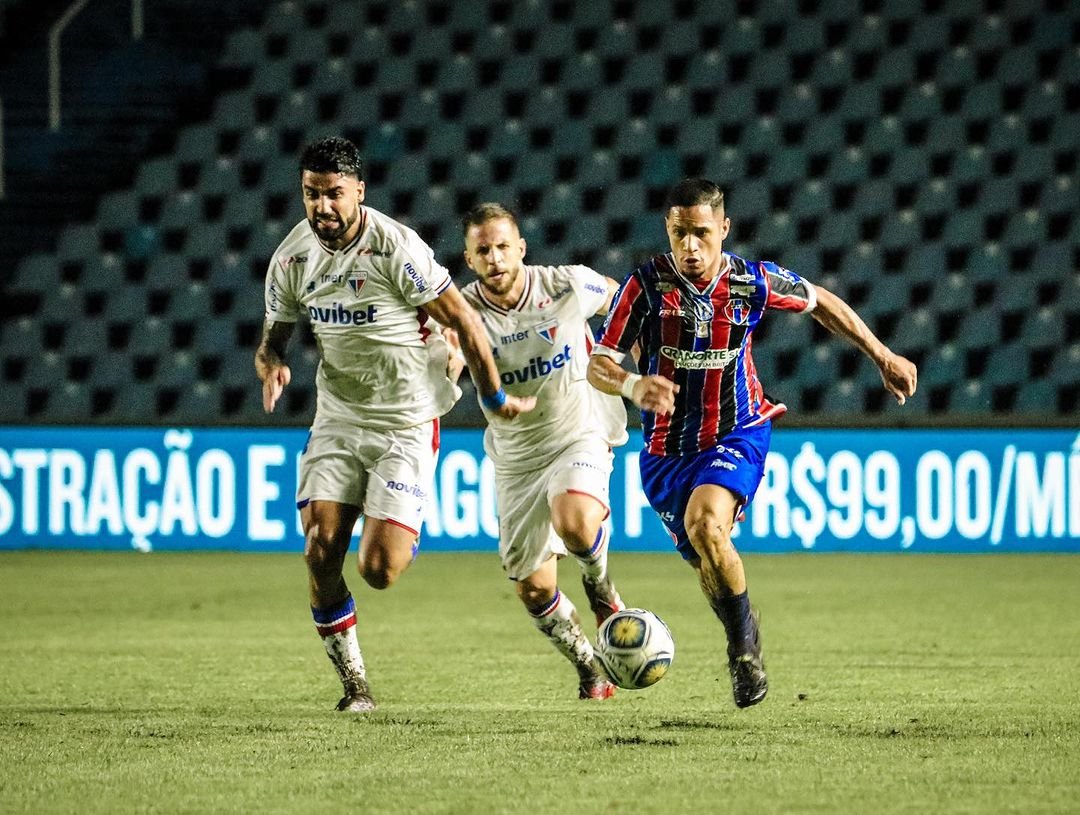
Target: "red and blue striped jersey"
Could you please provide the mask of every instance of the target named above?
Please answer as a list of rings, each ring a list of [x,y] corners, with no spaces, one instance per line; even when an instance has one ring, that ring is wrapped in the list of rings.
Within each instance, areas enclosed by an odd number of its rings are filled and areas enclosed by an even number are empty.
[[[751,427],[783,414],[785,405],[768,401],[759,382],[751,354],[751,333],[768,308],[805,313],[816,306],[815,288],[799,275],[768,261],[748,261],[725,251],[722,271],[708,283],[690,281],[677,270],[671,253],[656,256],[627,276],[615,297],[594,354],[603,354],[620,361],[636,342],[640,344],[639,374],[664,376],[679,386],[674,411],[666,417],[642,411],[645,450],[654,455],[679,456],[714,448],[724,436],[738,428]]]

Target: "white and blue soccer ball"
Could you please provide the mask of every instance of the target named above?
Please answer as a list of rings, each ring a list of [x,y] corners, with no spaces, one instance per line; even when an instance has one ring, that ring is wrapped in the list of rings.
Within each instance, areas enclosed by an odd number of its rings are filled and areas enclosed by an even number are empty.
[[[605,671],[616,686],[626,689],[643,689],[656,683],[667,674],[675,653],[674,640],[668,627],[654,612],[639,608],[629,608],[617,612],[609,617],[599,628],[595,652]]]

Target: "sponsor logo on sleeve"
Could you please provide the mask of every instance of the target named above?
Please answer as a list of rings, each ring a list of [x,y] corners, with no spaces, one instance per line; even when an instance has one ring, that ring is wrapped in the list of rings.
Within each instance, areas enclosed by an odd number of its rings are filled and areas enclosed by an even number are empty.
[[[418,292],[424,292],[429,288],[428,284],[420,274],[416,270],[414,266],[409,262],[404,263],[404,269],[406,273],[415,286]]]

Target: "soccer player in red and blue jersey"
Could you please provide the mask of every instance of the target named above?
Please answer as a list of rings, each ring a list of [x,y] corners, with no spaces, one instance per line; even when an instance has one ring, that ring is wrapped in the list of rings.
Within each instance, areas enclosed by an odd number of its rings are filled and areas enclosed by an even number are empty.
[[[721,248],[730,230],[721,188],[707,179],[685,179],[667,193],[665,221],[671,252],[656,256],[630,274],[619,288],[587,370],[590,383],[605,393],[620,393],[641,409],[645,448],[639,459],[644,493],[674,539],[677,549],[697,572],[701,588],[726,631],[730,672],[736,706],[745,708],[764,700],[768,686],[762,658],[756,611],[751,610],[743,564],[731,540],[733,523],[753,498],[762,477],[773,421],[787,409],[765,396],[751,356],[751,332],[769,309],[811,313],[827,330],[850,341],[877,365],[885,388],[902,404],[916,391],[916,365],[889,350],[840,297],[771,262],[747,261]],[[637,373],[628,373],[620,364],[635,343],[641,348]]]

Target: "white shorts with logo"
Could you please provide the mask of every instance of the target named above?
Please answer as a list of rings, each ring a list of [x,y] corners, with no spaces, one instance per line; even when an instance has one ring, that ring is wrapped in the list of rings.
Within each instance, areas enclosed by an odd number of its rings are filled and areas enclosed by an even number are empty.
[[[322,500],[358,506],[365,517],[385,520],[419,534],[431,494],[439,446],[439,423],[437,419],[413,427],[391,430],[373,430],[335,421],[319,420],[313,425],[301,457],[296,506],[301,508],[312,501]]]
[[[544,468],[522,473],[505,474],[496,466],[496,493],[500,522],[499,550],[503,568],[511,579],[520,580],[532,574],[552,556],[565,556],[567,551],[563,542],[555,533],[551,519],[551,503],[556,496],[569,492],[592,496],[609,509],[609,481],[612,470],[613,454],[605,442],[598,438],[590,438],[573,443]]]

